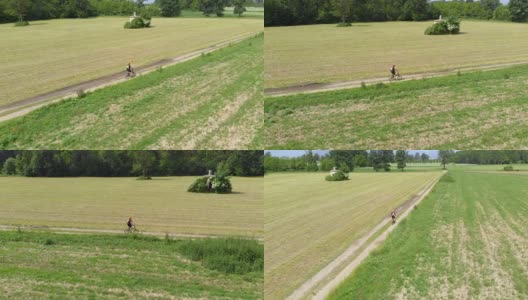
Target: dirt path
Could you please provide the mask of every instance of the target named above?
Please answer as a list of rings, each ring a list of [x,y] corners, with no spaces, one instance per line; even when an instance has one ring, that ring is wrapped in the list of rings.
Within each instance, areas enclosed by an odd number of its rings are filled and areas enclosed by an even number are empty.
[[[78,228],[70,227],[59,227],[37,226],[20,226],[4,225],[0,225],[0,230],[8,231],[21,229],[22,230],[33,230],[48,231],[56,233],[73,234],[77,234],[81,233],[88,234],[95,234],[99,233],[108,234],[123,234],[125,230],[95,229]],[[172,238],[189,238],[193,239],[210,238],[221,238],[227,236],[217,235],[195,234],[167,233],[165,232],[157,232],[141,231],[140,233],[144,235],[157,236],[164,236],[167,234]],[[263,241],[263,238],[255,238],[256,240]]]
[[[293,292],[287,299],[290,300],[297,299],[301,299],[321,282],[326,279],[340,266],[351,257],[356,254],[358,250],[366,245],[365,249],[344,269],[321,289],[314,293],[312,299],[325,299],[329,294],[335,288],[351,274],[354,270],[368,255],[374,249],[386,239],[388,235],[396,226],[390,226],[378,237],[367,246],[366,242],[375,235],[378,231],[391,222],[391,217],[387,216],[377,225],[364,236],[360,239],[356,241],[340,255]],[[398,221],[404,218],[409,214],[413,207],[419,203],[432,189],[437,182],[445,173],[445,170],[442,175],[432,181],[418,194],[414,196],[396,209],[398,217]]]
[[[382,77],[366,79],[328,83],[309,83],[280,88],[275,88],[265,89],[265,96],[272,96],[274,97],[306,93],[313,93],[360,87],[363,83],[369,85],[379,83],[387,83],[400,82],[398,81],[393,81],[389,80],[389,76]],[[456,74],[457,72],[476,71],[480,70],[487,71],[499,69],[512,66],[528,64],[528,62],[519,62],[499,64],[487,65],[482,66],[453,69],[448,69],[434,72],[411,74],[405,74],[404,79],[399,81],[414,80],[421,79],[425,77],[436,77]]]
[[[125,72],[119,72],[113,74],[66,87],[50,92],[32,97],[12,103],[0,106],[0,122],[12,119],[26,114],[34,110],[50,103],[77,96],[77,91],[82,90],[85,92],[91,92],[108,86],[117,84],[126,81],[125,76]],[[137,76],[146,74],[156,70],[160,67],[170,66],[191,60],[204,54],[216,51],[232,44],[240,42],[250,37],[255,36],[259,32],[254,32],[201,49],[173,58],[165,59],[139,67],[135,68]]]

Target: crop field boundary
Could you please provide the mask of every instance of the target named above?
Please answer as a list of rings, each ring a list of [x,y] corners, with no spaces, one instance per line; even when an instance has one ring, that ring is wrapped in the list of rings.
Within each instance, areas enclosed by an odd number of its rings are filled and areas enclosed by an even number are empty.
[[[403,80],[390,80],[388,75],[385,77],[370,78],[357,80],[328,83],[308,83],[295,85],[286,87],[264,89],[265,96],[276,97],[299,94],[303,94],[323,92],[361,87],[363,84],[370,85],[381,83],[392,83],[411,80],[417,80],[429,77],[437,77],[456,74],[457,72],[478,71],[490,71],[515,66],[528,64],[528,61],[519,61],[521,62],[506,63],[460,68],[453,68],[432,72],[409,74],[403,74]]]
[[[45,105],[57,102],[77,96],[77,91],[90,92],[127,81],[125,77],[125,71],[116,73],[55,90],[50,92],[24,99],[16,102],[0,106],[0,122],[5,121],[22,116]],[[189,53],[172,58],[162,60],[139,67],[135,68],[136,76],[144,75],[157,70],[161,67],[167,67],[182,63],[199,57],[199,56],[210,53],[240,42],[260,34],[263,31],[258,31],[246,34]]]
[[[77,228],[71,227],[58,227],[36,226],[28,226],[0,225],[0,231],[26,230],[31,231],[43,231],[62,234],[123,234],[126,228],[122,230],[98,229]],[[186,238],[193,239],[216,238],[221,238],[232,237],[232,235],[216,235],[196,234],[174,233],[165,232],[143,231],[138,234],[144,235],[162,237],[167,236],[170,238]],[[246,239],[256,240],[263,243],[263,237],[255,237],[237,236],[237,238]]]
[[[355,242],[342,253],[293,292],[287,298],[287,300],[301,299],[306,298],[308,293],[314,289],[320,283],[325,280],[348,260],[353,256],[357,255],[346,267],[320,289],[318,291],[314,291],[312,299],[317,299],[324,300],[330,293],[334,289],[352,273],[355,269],[368,255],[372,251],[383,242],[396,226],[390,226],[369,244],[365,244],[369,241],[381,230],[391,222],[391,218],[387,216],[364,236]],[[441,175],[437,177],[427,184],[425,188],[413,196],[396,209],[398,216],[398,222],[403,219],[411,212],[413,207],[418,204],[422,199],[426,197],[436,184],[446,173],[444,170]],[[357,252],[363,248],[359,256]]]

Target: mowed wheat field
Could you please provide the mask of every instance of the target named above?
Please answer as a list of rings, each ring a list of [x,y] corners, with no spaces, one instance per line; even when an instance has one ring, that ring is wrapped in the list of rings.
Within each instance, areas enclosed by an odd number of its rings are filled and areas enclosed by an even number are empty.
[[[526,221],[528,217],[528,178],[525,166],[523,172],[502,172],[502,166],[450,166],[448,174],[441,179],[433,191],[421,203],[418,209],[399,225],[378,250],[372,253],[367,259],[328,299],[528,299],[528,233],[526,229]]]
[[[164,59],[178,56],[247,34],[262,31],[262,18],[152,18],[152,28],[139,30],[125,30],[123,26],[128,17],[99,17],[87,19],[62,19],[31,22],[31,26],[22,28],[7,24],[0,24],[0,54],[0,106],[74,84],[125,70],[126,65],[130,62],[136,67]]]
[[[429,184],[443,174],[438,167],[438,172],[350,173],[350,180],[341,182],[328,182],[324,180],[326,173],[287,173],[266,175],[264,184],[265,236],[265,299],[283,299],[347,248],[355,241],[372,229],[395,209],[421,191]]]
[[[263,149],[263,65],[262,56],[264,37],[260,34],[207,55],[132,79],[126,82],[96,91],[82,98],[76,98],[48,105],[21,117],[0,123],[0,148],[13,149],[178,149],[186,150],[203,149]]]
[[[232,177],[233,194],[206,194],[188,193],[187,188],[197,177],[156,177],[150,181],[142,181],[132,178],[46,178],[0,177],[0,184],[2,188],[2,204],[0,208],[0,225],[44,226],[55,227],[97,229],[125,230],[128,217],[133,217],[139,229],[145,231],[180,234],[196,234],[233,236],[243,236],[259,238],[263,237],[263,178]]]
[[[383,77],[389,77],[389,69],[394,63],[403,75],[408,74],[490,65],[503,63],[528,62],[528,24],[461,20],[461,35],[435,36],[426,36],[423,31],[433,22],[411,22],[355,23],[350,27],[338,27],[334,24],[284,27],[269,27],[265,29],[266,36],[265,55],[265,88],[282,87],[305,83],[320,83]]]

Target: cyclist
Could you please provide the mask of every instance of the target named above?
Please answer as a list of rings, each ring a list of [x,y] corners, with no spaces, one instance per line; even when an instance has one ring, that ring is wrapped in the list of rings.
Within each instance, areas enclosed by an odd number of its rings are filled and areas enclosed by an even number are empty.
[[[393,224],[395,224],[396,220],[396,213],[394,209],[391,213],[392,223]]]
[[[129,62],[126,68],[127,76],[127,78],[132,76],[136,74],[135,73],[133,67],[132,67],[130,62]]]
[[[128,230],[130,231],[135,227],[134,224],[134,223],[131,217],[130,216],[127,222]]]
[[[391,79],[395,79],[395,77],[397,73],[397,71],[395,65],[393,65],[390,70],[392,77],[391,75]]]

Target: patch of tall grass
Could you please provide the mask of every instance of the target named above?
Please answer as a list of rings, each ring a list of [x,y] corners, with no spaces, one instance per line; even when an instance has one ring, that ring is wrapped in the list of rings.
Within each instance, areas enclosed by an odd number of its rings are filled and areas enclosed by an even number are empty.
[[[226,273],[235,274],[244,274],[254,272],[262,272],[264,268],[264,247],[256,241],[238,238],[216,239],[191,240],[182,242],[179,248],[181,253],[193,261],[200,261],[204,267]]]

